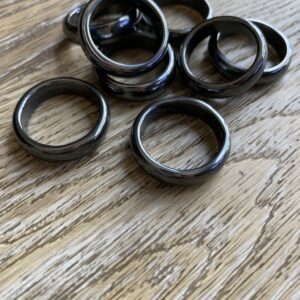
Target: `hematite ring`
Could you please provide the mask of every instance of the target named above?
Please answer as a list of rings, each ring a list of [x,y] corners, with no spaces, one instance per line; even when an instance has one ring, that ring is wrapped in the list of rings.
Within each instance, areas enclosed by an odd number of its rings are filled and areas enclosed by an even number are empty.
[[[181,47],[179,61],[181,73],[183,77],[188,83],[193,88],[202,96],[214,98],[223,98],[232,97],[243,94],[253,86],[261,77],[266,65],[266,59],[268,54],[266,42],[260,30],[246,20],[236,17],[226,16],[224,17],[216,17],[206,21],[194,29],[187,37]],[[227,34],[238,33],[246,34],[253,38],[257,46],[257,54],[254,62],[245,74],[227,83],[213,84],[215,83],[209,83],[198,78],[196,76],[191,70],[189,63],[189,58],[192,52],[199,43],[209,36],[219,33],[219,32]]]
[[[161,74],[156,77],[145,82],[133,83],[125,83],[121,81],[119,77],[115,77],[108,74],[97,69],[96,70],[98,74],[100,84],[106,91],[112,93],[118,97],[131,100],[148,100],[158,96],[163,93],[166,87],[170,85],[174,78],[176,73],[176,67],[174,51],[169,44],[168,50],[161,64],[165,64],[165,67]],[[128,48],[131,45],[135,45],[135,47],[139,47],[151,50],[155,50],[155,39],[153,36],[140,33],[137,33],[126,36],[120,36],[113,42],[105,45],[105,52],[110,53]]]
[[[227,159],[230,151],[230,133],[228,127],[220,114],[210,106],[204,102],[199,100],[185,97],[176,97],[174,98],[166,99],[155,102],[146,107],[137,117],[133,125],[131,133],[131,146],[135,157],[142,168],[150,175],[160,181],[174,185],[192,185],[201,183],[211,175],[215,173],[223,166]],[[215,158],[207,164],[199,168],[187,170],[181,170],[168,167],[155,160],[148,154],[143,145],[142,140],[142,134],[149,122],[159,116],[176,113],[187,114],[199,118],[211,128],[216,136],[218,141],[219,150]]]
[[[212,7],[208,1],[206,0],[155,0],[155,1],[160,7],[171,5],[181,5],[189,7],[193,9],[205,20],[209,19],[213,17],[213,11]],[[184,38],[193,30],[193,28],[173,29],[169,29],[171,42],[180,43],[181,43]]]
[[[55,78],[43,82],[30,89],[20,100],[15,109],[13,117],[13,126],[18,141],[25,150],[34,156],[44,160],[55,162],[74,160],[82,157],[91,153],[96,149],[105,133],[109,122],[109,113],[107,105],[104,99],[98,90],[91,85],[81,80],[70,78]],[[84,97],[96,104],[99,110],[99,117],[96,124],[89,133],[82,138],[74,142],[65,145],[57,146],[48,145],[37,142],[28,136],[27,131],[28,122],[34,110],[44,101],[61,94],[73,94]]]
[[[162,60],[167,50],[168,44],[169,34],[165,17],[155,2],[151,0],[138,0],[140,1],[132,0],[91,0],[81,15],[79,32],[81,47],[82,45],[83,50],[91,62],[98,68],[110,74],[124,76],[130,76],[137,75],[152,69]],[[100,11],[113,4],[117,4],[121,3],[129,7],[133,6],[148,17],[152,22],[154,31],[157,37],[156,46],[157,46],[157,50],[154,56],[145,62],[136,64],[127,64],[116,62],[108,57],[100,50],[91,37],[90,26],[93,19]]]
[[[115,13],[122,14],[117,18],[106,22],[101,24],[91,24],[90,29],[91,34],[94,41],[100,41],[114,37],[129,30],[133,30],[133,28],[141,19],[141,15],[138,10],[133,7],[129,8],[125,6],[120,4],[121,5],[111,5],[101,13],[110,15]],[[65,18],[63,28],[66,35],[73,43],[79,44],[79,38],[78,34],[79,22],[80,16],[87,4],[85,4],[71,10]]]
[[[277,53],[280,60],[280,63],[270,68],[265,69],[260,80],[259,79],[258,83],[268,83],[278,79],[283,76],[288,69],[290,65],[291,61],[292,53],[291,47],[289,42],[285,35],[276,29],[272,26],[264,22],[250,19],[248,20],[258,27],[262,32],[266,40],[274,49]],[[219,34],[211,37],[209,43],[209,53],[212,60],[214,64],[221,73],[225,76],[229,78],[236,78],[242,75],[247,71],[245,68],[239,67],[230,62],[221,51],[219,47],[219,42],[220,38],[223,38],[223,34]]]

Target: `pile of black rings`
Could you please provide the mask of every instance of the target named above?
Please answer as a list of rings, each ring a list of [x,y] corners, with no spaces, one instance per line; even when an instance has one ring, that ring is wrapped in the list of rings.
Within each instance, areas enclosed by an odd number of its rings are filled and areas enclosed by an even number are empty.
[[[269,25],[260,21],[229,16],[213,17],[212,8],[206,0],[124,0],[91,0],[90,2],[72,10],[64,20],[64,32],[71,41],[80,44],[85,54],[95,67],[102,89],[124,99],[141,101],[155,98],[162,94],[173,81],[178,67],[183,80],[202,97],[209,98],[222,98],[235,97],[246,92],[257,83],[268,83],[280,78],[289,67],[291,59],[291,49],[287,38],[280,32]],[[153,177],[168,184],[185,185],[198,184],[221,168],[227,160],[230,149],[230,132],[222,116],[213,108],[202,100],[184,97],[174,97],[155,101],[142,110],[134,122],[131,133],[131,146],[138,163]],[[109,122],[109,110],[105,100],[97,88],[81,80],[70,78],[56,78],[41,83],[30,90],[22,97],[15,110],[13,123],[17,138],[26,151],[41,159],[57,162],[77,159],[94,151],[104,135]],[[179,113],[191,115],[200,119],[212,129],[218,141],[218,152],[210,163],[195,169],[181,170],[168,167],[157,161],[147,153],[142,142],[142,135],[147,125],[160,115]],[[99,118],[97,124],[86,136],[75,142],[61,146],[52,146],[39,143],[30,138],[26,131],[28,120],[34,109],[43,101],[57,95],[66,93],[80,95],[95,103],[99,109]],[[219,46],[220,38],[235,34],[245,34],[253,39],[257,50],[255,60],[247,70],[232,63],[222,52]],[[211,60],[219,72],[230,80],[225,83],[208,83],[193,73],[189,62],[191,54],[198,44],[210,36],[208,50]],[[160,7],[172,4],[179,4],[192,8],[201,15],[203,22],[195,27],[178,30],[170,30]],[[121,63],[110,58],[113,52],[133,46],[152,51],[154,56],[142,63],[132,64]],[[142,83],[124,83],[124,78],[138,77],[153,70],[160,64],[164,64],[161,74],[152,80]],[[268,44],[273,47],[281,62],[271,68],[266,68],[268,53]],[[99,23],[98,17],[103,18],[110,16],[106,21]]]

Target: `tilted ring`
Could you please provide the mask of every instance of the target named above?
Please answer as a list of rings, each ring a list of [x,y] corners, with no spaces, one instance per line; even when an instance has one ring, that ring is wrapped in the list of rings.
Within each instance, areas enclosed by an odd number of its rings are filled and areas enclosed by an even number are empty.
[[[43,82],[35,86],[25,93],[16,106],[13,117],[13,126],[18,141],[25,150],[34,156],[41,159],[54,162],[67,161],[80,158],[91,153],[96,149],[105,133],[109,122],[109,114],[108,107],[104,99],[100,93],[96,88],[84,81],[78,79],[68,78],[55,78]],[[61,94],[73,94],[84,97],[96,104],[99,111],[99,117],[95,125],[89,133],[77,141],[64,145],[58,146],[54,146],[40,143],[34,140],[28,135],[27,130],[29,120],[34,110],[44,101]]]
[[[204,21],[213,17],[213,10],[211,4],[206,0],[155,0],[156,3],[161,7],[171,5],[182,5],[193,9],[194,10],[202,17],[203,21]],[[176,45],[180,44],[185,37],[194,29],[194,27],[192,28],[173,29],[169,28],[170,36],[170,40],[171,42],[176,44]]]
[[[79,33],[81,46],[86,55],[93,64],[98,68],[110,74],[124,76],[130,76],[137,75],[152,69],[162,60],[167,50],[168,44],[169,34],[165,17],[155,2],[151,0],[138,0],[140,1],[132,0],[91,0],[81,15]],[[109,5],[121,3],[129,7],[133,6],[148,17],[152,22],[154,31],[157,37],[156,43],[157,49],[153,57],[144,62],[135,64],[126,64],[115,61],[108,57],[104,53],[93,40],[90,31],[90,27],[94,17]]]
[[[181,73],[183,77],[191,87],[195,89],[202,96],[214,98],[223,98],[232,97],[243,94],[251,88],[261,77],[265,69],[267,56],[268,54],[266,42],[260,30],[248,21],[240,18],[228,16],[216,17],[206,21],[194,29],[187,37],[181,47],[179,61]],[[189,65],[189,59],[191,54],[197,45],[206,38],[219,32],[227,34],[238,33],[246,34],[254,39],[257,46],[257,52],[256,57],[253,63],[246,73],[239,77],[231,81],[224,83],[210,83],[200,79],[193,73]]]
[[[131,133],[131,146],[135,157],[140,166],[150,175],[160,181],[174,185],[191,185],[201,183],[213,174],[215,174],[224,164],[229,156],[230,148],[230,134],[229,129],[221,115],[209,105],[202,101],[196,99],[184,97],[177,97],[173,98],[160,100],[149,105],[140,113],[134,122]],[[154,119],[162,115],[174,114],[177,113],[191,115],[198,118],[207,124],[213,131],[218,141],[218,153],[211,162],[201,167],[188,170],[181,170],[168,167],[159,162],[149,155],[143,145],[142,139],[142,135],[147,125]]]
[[[104,90],[113,94],[118,97],[126,99],[142,101],[152,99],[162,94],[165,90],[172,82],[176,73],[176,69],[175,54],[170,44],[162,62],[165,66],[161,73],[153,79],[145,80],[147,82],[127,83],[122,82],[121,78],[110,75],[98,69],[96,69],[99,79],[100,84]],[[108,44],[103,48],[107,53],[111,53],[128,48],[131,44],[144,49],[155,50],[155,37],[149,34],[143,33],[136,33],[126,36],[121,36],[115,39],[115,41]],[[135,80],[138,77],[134,77]]]
[[[272,67],[265,69],[260,80],[257,82],[263,84],[272,82],[278,79],[283,76],[290,66],[292,54],[292,50],[290,44],[288,40],[283,33],[276,29],[272,26],[264,22],[256,20],[249,19],[250,23],[251,22],[261,30],[267,42],[271,45],[278,55],[280,62],[276,65]],[[228,60],[219,47],[219,40],[225,36],[220,33],[211,37],[209,43],[209,54],[214,64],[221,73],[225,76],[229,78],[235,78],[239,77],[244,74],[247,70],[234,64]]]
[[[112,5],[103,11],[103,14],[109,15],[114,13],[121,14],[118,18],[106,22],[101,24],[91,24],[90,29],[91,34],[94,41],[101,41],[107,39],[112,38],[118,35],[127,31],[133,30],[133,27],[140,21],[142,16],[138,10],[133,7],[129,8],[125,6],[120,4],[121,5]],[[71,10],[64,20],[63,28],[66,35],[73,43],[79,44],[79,38],[78,34],[79,22],[80,16],[87,4],[85,4]]]

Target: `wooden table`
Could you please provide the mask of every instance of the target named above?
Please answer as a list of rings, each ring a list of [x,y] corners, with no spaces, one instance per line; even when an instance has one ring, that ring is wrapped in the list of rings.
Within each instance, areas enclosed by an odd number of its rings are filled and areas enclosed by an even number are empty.
[[[261,19],[274,24],[287,35],[293,47],[293,62],[287,75],[280,81],[268,86],[255,87],[245,95],[231,100],[219,110],[229,124],[232,135],[232,151],[226,166],[214,179],[201,186],[189,188],[165,186],[148,177],[138,166],[132,157],[128,143],[129,131],[134,118],[146,103],[129,103],[106,95],[111,111],[111,125],[106,138],[94,156],[76,162],[56,165],[36,160],[22,150],[15,140],[11,124],[13,110],[21,95],[33,85],[48,78],[60,76],[71,76],[98,83],[90,64],[79,47],[66,40],[62,31],[62,20],[71,7],[83,1],[67,0],[2,0],[0,4],[0,69],[0,299],[259,299],[300,299],[300,102],[299,98],[300,0],[211,1],[216,15],[234,15]],[[42,141],[57,143],[76,138],[90,127],[95,117],[93,106],[80,99],[58,98],[40,107],[33,117],[30,127],[31,134]],[[182,118],[175,127],[174,119],[165,120],[147,142],[151,152],[165,162],[177,166],[194,165],[210,147],[197,137],[208,135],[199,131],[196,121],[186,122]],[[167,94],[194,95],[178,78]]]

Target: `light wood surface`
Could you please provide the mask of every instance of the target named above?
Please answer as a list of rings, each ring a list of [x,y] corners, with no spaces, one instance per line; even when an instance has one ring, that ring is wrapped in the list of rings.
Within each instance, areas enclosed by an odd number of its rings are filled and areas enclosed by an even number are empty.
[[[255,87],[245,95],[231,100],[219,110],[229,124],[232,135],[232,152],[227,164],[214,179],[199,187],[186,188],[165,186],[148,177],[138,166],[132,157],[128,143],[129,130],[135,117],[146,103],[129,103],[106,95],[111,111],[111,124],[107,136],[95,155],[80,161],[57,165],[41,162],[31,157],[20,148],[14,137],[11,124],[14,107],[24,92],[42,80],[59,76],[73,76],[97,83],[90,64],[79,47],[68,42],[62,31],[62,19],[70,9],[83,1],[72,0],[1,0],[0,5],[0,256],[0,299],[279,299],[300,299],[300,102],[299,98],[300,0],[233,0],[227,1],[211,0],[216,15],[233,15],[261,19],[273,24],[287,35],[293,47],[293,61],[289,72],[281,81],[265,87]],[[161,120],[147,137],[146,143],[151,153],[170,165],[182,167],[197,165],[209,155],[213,142],[208,132],[199,131],[199,122],[183,118]],[[29,131],[35,138],[55,144],[74,139],[88,130],[95,118],[95,108],[81,99],[59,97],[40,107],[33,117]],[[178,79],[166,94],[193,95]],[[208,74],[211,69],[207,60],[200,71]],[[173,13],[167,15],[177,21],[179,16]],[[206,144],[200,137],[209,139]]]

